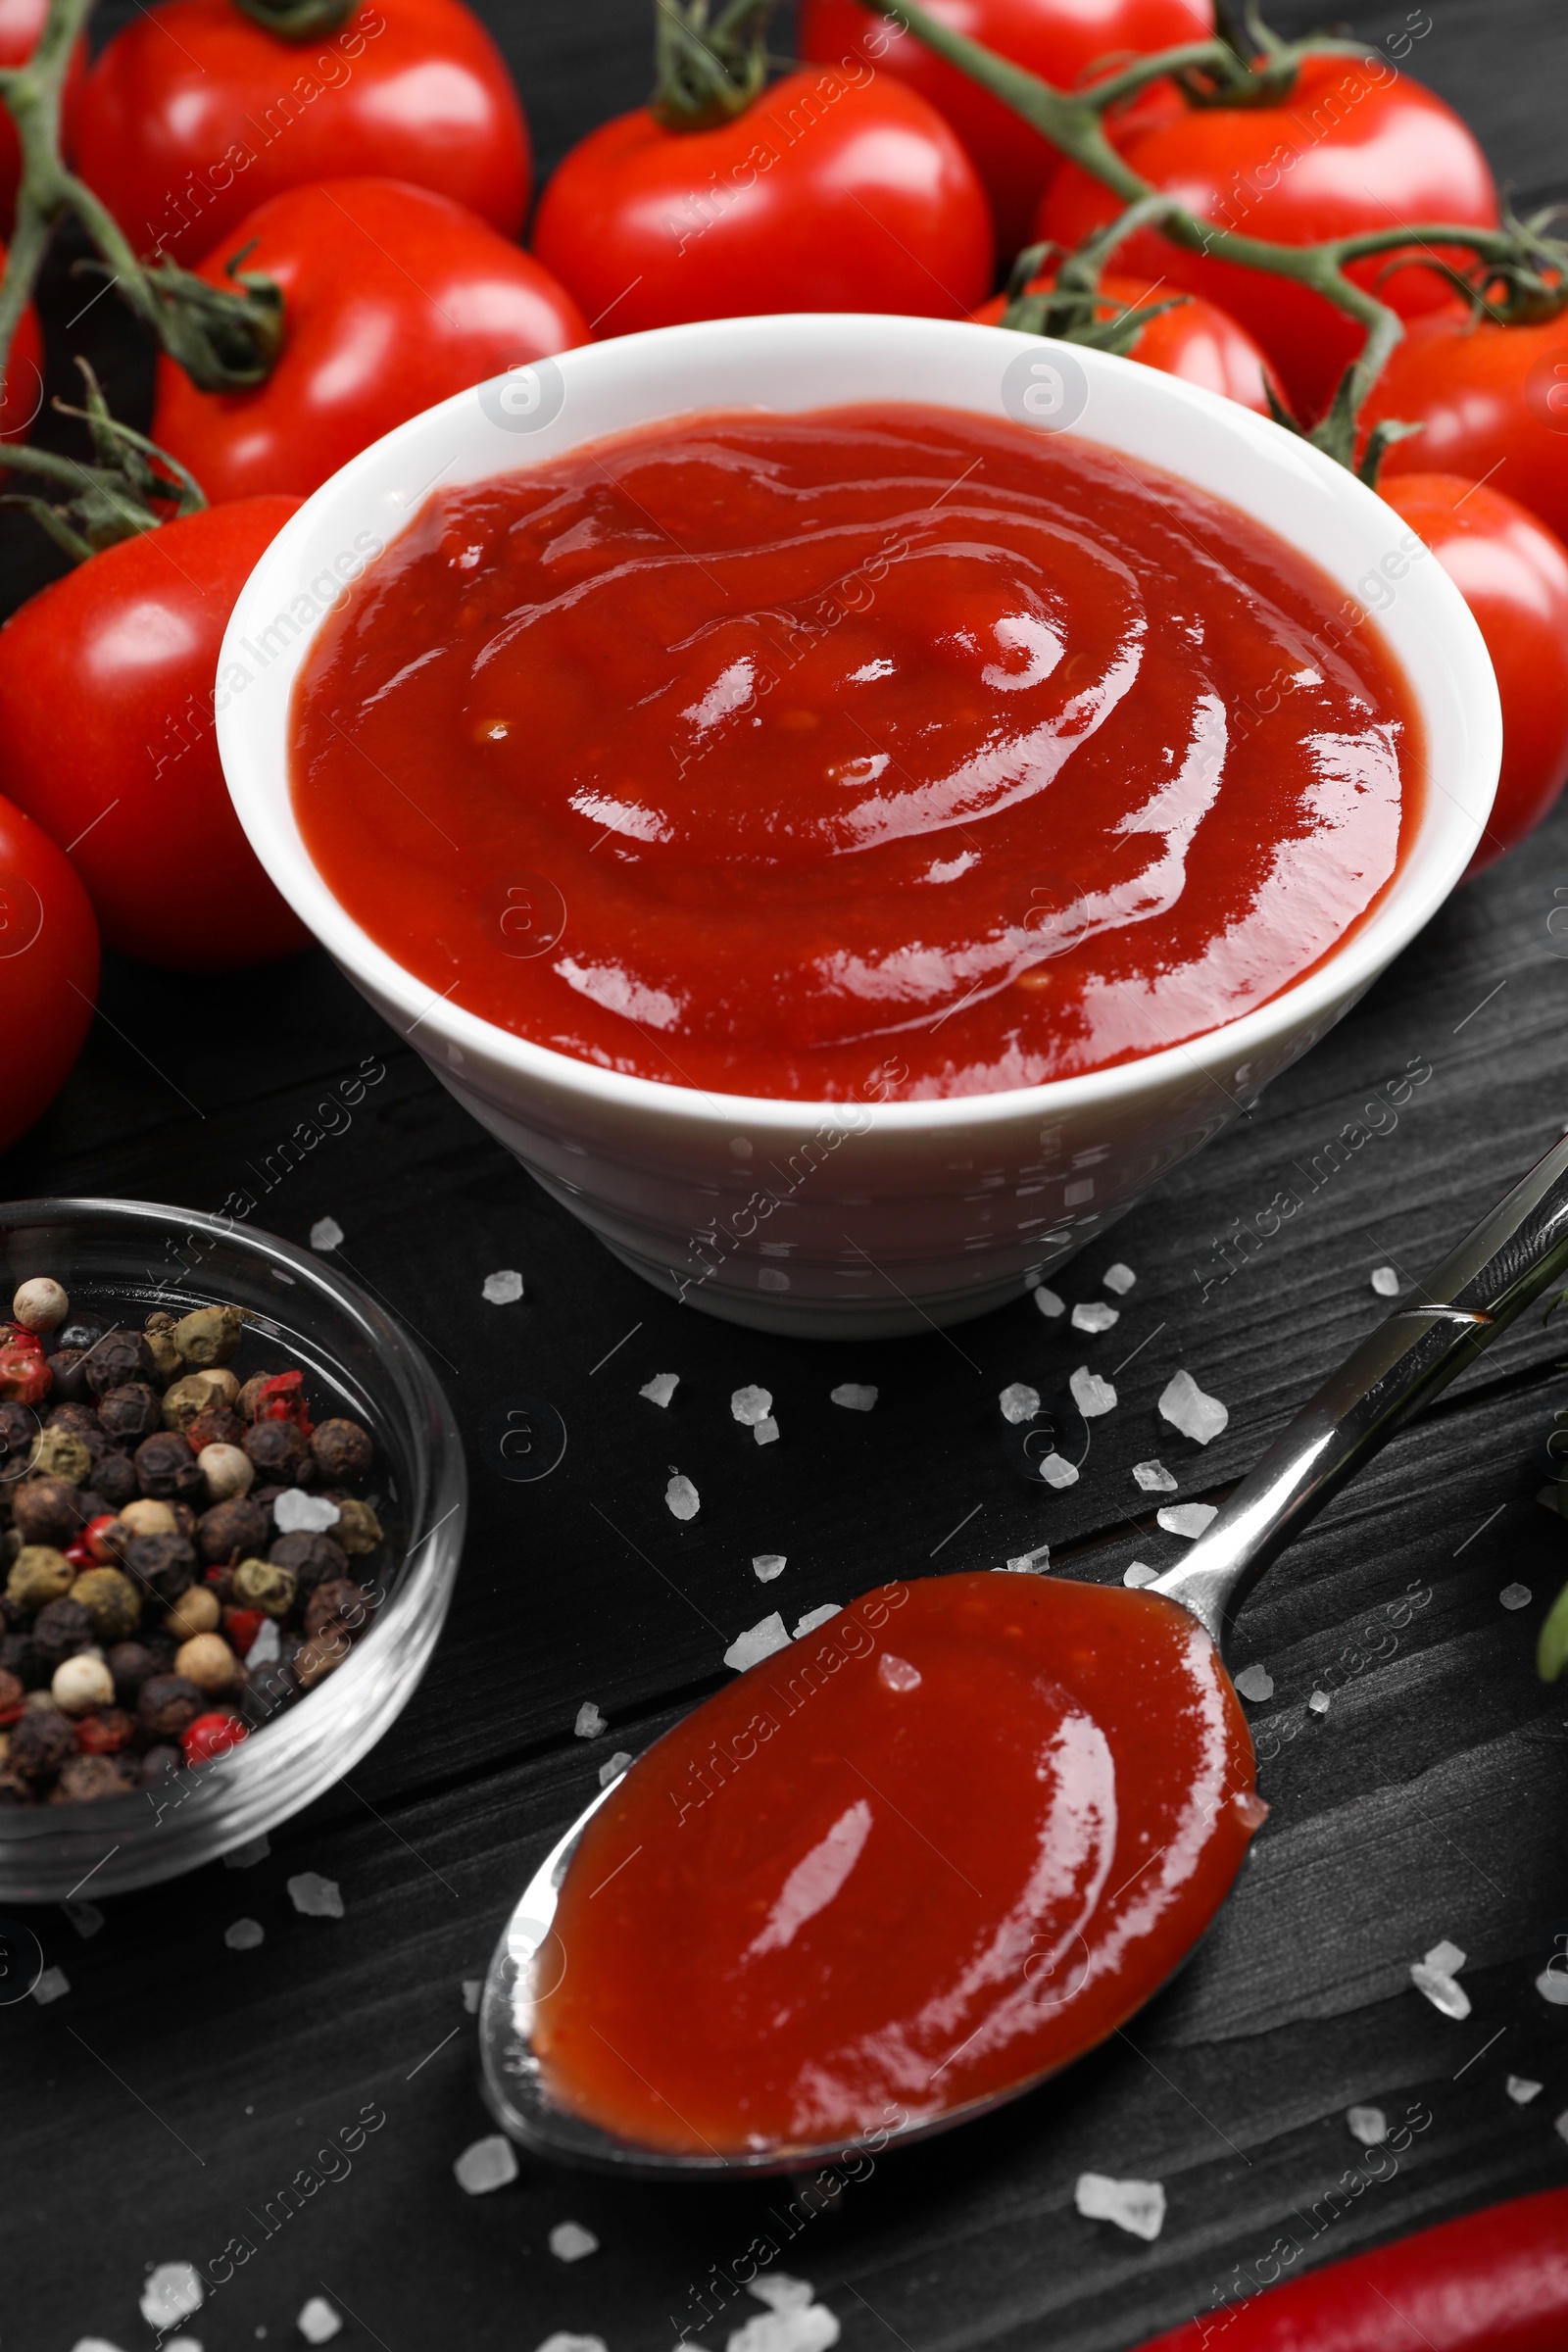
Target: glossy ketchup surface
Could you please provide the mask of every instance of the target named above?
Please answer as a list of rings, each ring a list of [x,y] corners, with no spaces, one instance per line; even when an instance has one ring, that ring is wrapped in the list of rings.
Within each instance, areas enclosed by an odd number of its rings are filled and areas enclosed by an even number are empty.
[[[1238,511],[1079,437],[915,406],[678,420],[579,450],[532,470],[433,496],[324,622],[296,686],[292,791],[307,848],[333,893],[375,941],[436,993],[534,1041],[626,1073],[729,1092],[813,1099],[973,1094],[1090,1070],[1191,1038],[1260,1004],[1316,964],[1379,899],[1418,814],[1423,761],[1407,689],[1374,623],[1305,560]]]
[[[1213,1642],[1184,1609],[1155,1594],[1022,1576],[969,1573],[879,1588],[710,1699],[646,1752],[585,1828],[563,1886],[532,2034],[547,2089],[559,2104],[639,2143],[703,2155],[818,2144],[928,2121],[1063,2064],[1109,2034],[1170,1975],[1223,1899],[1265,1809],[1255,1797],[1250,1734]]]

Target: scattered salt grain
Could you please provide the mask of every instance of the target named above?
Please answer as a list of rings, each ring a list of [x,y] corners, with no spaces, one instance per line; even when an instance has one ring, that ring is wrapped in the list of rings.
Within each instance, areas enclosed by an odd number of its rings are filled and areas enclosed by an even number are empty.
[[[557,2225],[550,2230],[548,2240],[551,2252],[564,2263],[574,2263],[598,2251],[600,2241],[590,2230],[574,2221],[566,2220]]]
[[[47,2005],[69,1992],[71,1984],[63,1969],[57,1966],[44,1969],[31,1987],[32,1998],[40,2005]]]
[[[1123,1573],[1123,1585],[1136,1589],[1148,1587],[1157,1581],[1158,1571],[1145,1562],[1134,1560]]]
[[[1568,2142],[1568,2110],[1555,2119],[1554,2130],[1559,2136]]]
[[[1039,1465],[1040,1478],[1055,1490],[1062,1490],[1079,1482],[1079,1469],[1054,1450],[1043,1458]]]
[[[244,1654],[247,1665],[253,1669],[277,1661],[281,1654],[281,1638],[277,1620],[270,1617],[265,1619]]]
[[[477,2014],[483,1987],[483,1980],[463,1980],[461,1984],[462,1996],[466,2013],[471,2015]]]
[[[1076,1330],[1093,1335],[1106,1332],[1119,1321],[1119,1311],[1102,1301],[1092,1300],[1076,1302],[1071,1311],[1071,1325]]]
[[[1116,1261],[1106,1269],[1102,1278],[1103,1286],[1118,1296],[1125,1296],[1135,1285],[1137,1278],[1133,1270],[1123,1261]]]
[[[233,1922],[224,1930],[223,1940],[228,1949],[242,1951],[253,1949],[261,1945],[265,1938],[265,1930],[260,1922],[250,1917],[241,1917]]]
[[[776,1442],[780,1434],[779,1426],[776,1420],[769,1415],[752,1424],[755,1442],[760,1446]]]
[[[78,2338],[72,2352],[120,2352],[120,2348],[106,2339],[95,2337]]]
[[[192,2336],[182,2334],[170,2340],[163,2348],[163,2352],[204,2352],[200,2340]]]
[[[297,1487],[284,1488],[274,1498],[272,1514],[274,1528],[283,1533],[324,1533],[339,1522],[341,1514],[338,1504],[325,1495],[312,1494]]]
[[[639,1395],[661,1407],[667,1408],[678,1385],[680,1376],[672,1373],[659,1373],[639,1389]]]
[[[1536,1990],[1550,2004],[1556,2006],[1568,2006],[1568,1972],[1558,1972],[1553,1965],[1549,1964],[1535,1980]]]
[[[574,1736],[583,1739],[593,1739],[599,1737],[609,1728],[607,1719],[594,1701],[584,1701],[577,1712],[573,1726]]]
[[[470,2196],[489,2193],[506,2185],[517,2178],[519,2168],[513,2142],[502,2134],[490,2134],[473,2142],[455,2160],[453,2170],[459,2185]]]
[[[1162,2183],[1132,2180],[1122,2180],[1088,2171],[1078,2177],[1075,2188],[1075,2201],[1078,2212],[1086,2218],[1110,2221],[1128,2232],[1149,2241],[1158,2238],[1167,2209]]]
[[[999,1403],[1003,1416],[1009,1424],[1020,1425],[1035,1417],[1039,1412],[1041,1399],[1038,1390],[1022,1382],[1013,1382],[1000,1393]]]
[[[691,1521],[700,1511],[700,1497],[697,1490],[690,1478],[677,1472],[671,1475],[665,1490],[664,1499],[671,1514],[681,1521]]]
[[[726,2352],[825,2352],[839,2339],[841,2324],[827,2306],[811,2300],[780,2302],[728,2334]],[[754,2293],[765,2282],[770,2288],[780,2282],[759,2280],[752,2283]]]
[[[1225,1429],[1229,1419],[1228,1409],[1222,1402],[1201,1391],[1189,1372],[1180,1369],[1172,1378],[1157,1400],[1158,1412],[1183,1434],[1204,1446]]]
[[[244,1869],[254,1867],[267,1857],[270,1851],[270,1840],[265,1832],[233,1848],[223,1856],[224,1867],[231,1869]],[[269,1618],[268,1625],[272,1626],[276,1622]],[[255,1647],[254,1643],[250,1654],[254,1657]]]
[[[335,1218],[328,1215],[316,1221],[311,1228],[309,1240],[311,1249],[318,1251],[329,1252],[339,1248],[345,1237],[344,1231]]]
[[[790,1639],[780,1614],[775,1610],[739,1636],[724,1652],[724,1663],[739,1673],[789,1645]]]
[[[343,2325],[342,2317],[324,2297],[312,2296],[297,2315],[296,2327],[309,2343],[318,2344],[327,2342],[341,2331]]]
[[[536,2352],[608,2352],[605,2340],[596,2336],[558,2329],[536,2346]]]
[[[1234,1677],[1234,1687],[1241,1696],[1255,1703],[1265,1702],[1274,1695],[1275,1683],[1265,1666],[1259,1662],[1248,1666]]]
[[[1040,1312],[1049,1319],[1058,1319],[1065,1311],[1065,1303],[1058,1294],[1047,1286],[1042,1285],[1034,1289],[1033,1294],[1036,1305]]]
[[[744,1426],[754,1426],[765,1420],[771,1414],[772,1400],[771,1393],[753,1384],[734,1391],[730,1399],[730,1408],[734,1419]]]
[[[1443,1939],[1423,1955],[1425,1965],[1448,1975],[1457,1975],[1465,1966],[1467,1957],[1464,1951],[1450,1940]]]
[[[1531,2103],[1540,2093],[1544,2086],[1542,2082],[1510,2074],[1506,2079],[1505,2088],[1510,2099],[1517,2104],[1523,2105]]]
[[[99,1933],[105,1923],[105,1916],[99,1908],[90,1902],[66,1902],[62,1907],[68,1920],[81,1938],[88,1939]]]
[[[306,1872],[290,1878],[286,1883],[288,1895],[296,1911],[306,1916],[339,1918],[344,1917],[344,1905],[339,1885],[317,1872]]]
[[[203,2281],[194,2265],[186,2260],[159,2264],[147,2276],[139,2300],[142,2316],[150,2327],[160,2329],[172,2327],[200,2308],[204,2300]]]
[[[1455,1970],[1463,1966],[1465,1955],[1454,1945],[1441,1941],[1418,1962],[1410,1964],[1409,1975],[1417,1989],[1443,2014],[1454,2020],[1463,2020],[1472,2012],[1469,1996],[1456,1980]]]
[[[1157,1525],[1167,1533],[1191,1540],[1200,1536],[1217,1515],[1217,1506],[1200,1503],[1163,1506],[1156,1513]]]
[[[899,1693],[906,1693],[921,1686],[922,1678],[918,1670],[910,1663],[890,1652],[883,1652],[878,1661],[878,1678],[887,1688]]]
[[[844,1383],[830,1391],[830,1401],[844,1409],[865,1412],[872,1410],[878,1400],[879,1391],[875,1385]]]
[[[1156,1457],[1134,1465],[1132,1474],[1139,1488],[1145,1492],[1175,1492],[1179,1482]]]
[[[793,1639],[799,1641],[840,1613],[842,1605],[829,1603],[820,1605],[804,1615],[796,1626]]]
[[[482,1286],[482,1296],[487,1302],[498,1305],[512,1304],[519,1300],[524,1297],[524,1279],[518,1270],[497,1270],[485,1277]]]
[[[1393,1266],[1385,1265],[1374,1269],[1370,1277],[1371,1287],[1379,1297],[1392,1298],[1398,1296],[1400,1286],[1397,1272]]]
[[[630,1751],[616,1751],[597,1770],[600,1788],[606,1787],[630,1765],[634,1759]]]
[[[1499,1594],[1500,1605],[1506,1610],[1515,1611],[1530,1605],[1532,1597],[1532,1590],[1521,1583],[1515,1582],[1503,1588]]]
[[[1105,1414],[1116,1407],[1117,1396],[1114,1387],[1085,1366],[1080,1366],[1072,1374],[1069,1381],[1069,1389],[1081,1414],[1087,1419]]]
[[[783,2273],[760,2276],[749,2283],[749,2290],[755,2298],[776,2311],[806,2308],[814,2301],[814,2289],[810,2283]]]
[[[1005,1562],[1005,1571],[1013,1573],[1045,1573],[1050,1569],[1050,1544],[1042,1544],[1025,1553],[1009,1557]]]
[[[1348,2110],[1346,2120],[1351,2135],[1362,2145],[1370,2148],[1382,2144],[1387,2138],[1388,2127],[1385,2112],[1374,2106],[1353,2105]]]
[[[1326,1714],[1331,1704],[1331,1694],[1315,1686],[1307,1700],[1309,1710],[1319,1715]]]

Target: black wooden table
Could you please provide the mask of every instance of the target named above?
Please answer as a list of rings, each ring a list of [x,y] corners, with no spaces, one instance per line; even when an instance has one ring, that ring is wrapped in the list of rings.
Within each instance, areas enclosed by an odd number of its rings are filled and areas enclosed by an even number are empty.
[[[102,1924],[47,1912],[32,1922],[70,1992],[0,2009],[1,2341],[10,2352],[150,2343],[136,2301],[153,2263],[210,2264],[239,2234],[259,2251],[187,2326],[206,2352],[299,2339],[295,2315],[324,2295],[353,2352],[529,2352],[557,2329],[603,2338],[611,2352],[667,2352],[753,2238],[768,2235],[839,2319],[846,2352],[936,2352],[972,2343],[1111,2349],[1239,2291],[1287,2235],[1314,2262],[1567,2176],[1568,2019],[1533,1983],[1568,1931],[1568,1696],[1534,1678],[1535,1631],[1568,1568],[1563,1521],[1538,1505],[1533,1448],[1563,1397],[1557,1334],[1533,1316],[1374,1467],[1270,1575],[1248,1607],[1243,1653],[1267,1663],[1276,1693],[1252,1712],[1272,1816],[1214,1934],[1183,1980],[1106,2050],[994,2122],[877,2164],[807,2222],[778,2187],[675,2192],[524,2167],[509,2188],[467,2197],[452,2164],[487,2131],[466,1996],[524,1878],[618,1747],[638,1752],[683,1708],[726,1680],[723,1647],[774,1605],[793,1617],[896,1574],[991,1566],[1049,1538],[1057,1563],[1097,1579],[1174,1555],[1129,1471],[1155,1450],[1179,1471],[1184,1498],[1219,1494],[1378,1313],[1372,1269],[1424,1270],[1568,1124],[1568,964],[1547,921],[1568,884],[1568,804],[1526,851],[1457,897],[1353,1014],[1222,1141],[1175,1175],[1060,1279],[1068,1298],[1092,1296],[1115,1256],[1138,1273],[1115,1334],[1084,1343],[1022,1303],[946,1337],[840,1348],[743,1334],[648,1290],[538,1192],[316,955],[219,991],[114,963],[82,1062],[55,1107],[4,1165],[7,1195],[94,1192],[217,1206],[367,1054],[387,1065],[346,1131],[315,1148],[267,1198],[264,1221],[298,1242],[327,1213],[343,1228],[342,1262],[425,1339],[468,1440],[474,1502],[454,1611],[431,1673],[389,1739],[242,1873],[221,1866],[106,1906]],[[1407,61],[1463,108],[1522,198],[1568,177],[1556,143],[1568,20],[1549,0],[1445,0]],[[490,1],[548,161],[648,80],[643,0]],[[1021,1484],[1001,1449],[996,1393],[1019,1377],[1049,1391],[1088,1351],[1121,1391],[1076,1488],[1050,1499]],[[521,1389],[552,1400],[570,1433],[562,1466],[539,1484],[507,1484],[474,1442],[487,1406]],[[1077,2216],[1072,2185],[1083,2169],[1163,2180],[1169,2217],[1152,2245]],[[1179,1364],[1231,1405],[1231,1426],[1204,1455],[1157,1422],[1153,1399]],[[368,2105],[386,2123],[270,2236],[257,2218]],[[1453,2024],[1410,1987],[1407,1965],[1445,1936],[1464,1947],[1474,2014]],[[1363,2156],[1344,2118],[1353,2101],[1417,2119],[1405,2153],[1324,2201]],[[760,1450],[728,1414],[729,1392],[750,1381],[772,1390],[783,1441]],[[1385,1133],[1355,1126],[1374,1087],[1410,1067],[1429,1072]],[[284,1881],[310,1869],[340,1884],[341,1920],[299,1917]],[[0,549],[13,601],[51,566],[8,520]],[[143,377],[127,338],[106,326],[100,350],[124,406]],[[672,1461],[698,1482],[702,1515],[680,1526],[662,1502]],[[1306,1205],[1261,1246],[1244,1232],[1285,1185]],[[761,2305],[744,2296],[692,2333],[713,2351]],[[566,2218],[600,2241],[569,2267],[548,2242]],[[842,1379],[879,1385],[869,1416],[828,1403]],[[524,1300],[487,1305],[485,1274],[517,1267]],[[681,1375],[667,1415],[636,1394],[662,1370]],[[243,1914],[266,1929],[258,1949],[227,1949],[223,1930]],[[572,1726],[591,1698],[611,1728],[589,1742]],[[784,1552],[784,1577],[760,1586],[751,1559]],[[1407,23],[1403,7],[1361,20],[1374,38]],[[1544,2082],[1531,2105],[1506,2095],[1510,2073]]]

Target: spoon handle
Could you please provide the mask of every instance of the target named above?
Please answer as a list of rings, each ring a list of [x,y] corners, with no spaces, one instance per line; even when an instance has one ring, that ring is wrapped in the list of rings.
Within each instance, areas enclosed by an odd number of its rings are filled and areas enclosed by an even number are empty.
[[[1419,1302],[1396,1308],[1344,1362],[1262,1456],[1180,1563],[1150,1589],[1182,1602],[1220,1642],[1245,1594],[1276,1555],[1396,1430],[1447,1385],[1534,1299],[1568,1274],[1568,1140],[1565,1135],[1445,1260],[1419,1292]]]

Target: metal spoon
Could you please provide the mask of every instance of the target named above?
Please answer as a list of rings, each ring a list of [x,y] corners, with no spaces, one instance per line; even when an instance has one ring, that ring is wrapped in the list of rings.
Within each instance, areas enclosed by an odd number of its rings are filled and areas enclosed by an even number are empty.
[[[1274,1557],[1393,1433],[1460,1373],[1534,1299],[1568,1273],[1568,1142],[1564,1137],[1422,1285],[1422,1303],[1398,1307],[1345,1361],[1241,1483],[1180,1564],[1148,1589],[1181,1602],[1222,1646],[1240,1602]],[[858,2143],[842,2141],[733,2154],[678,2154],[625,2140],[557,2107],[547,2096],[530,2040],[532,2005],[558,1984],[564,1959],[553,1928],[558,1894],[583,1827],[619,1781],[603,1790],[541,1862],[511,1917],[490,1965],[481,2003],[479,2032],[486,2097],[507,2133],[539,2155],[635,2177],[707,2177],[806,2171],[841,2158]],[[1037,2073],[967,2106],[906,2127],[891,2136],[900,2143],[949,2129],[1025,2093],[1045,2078]]]

